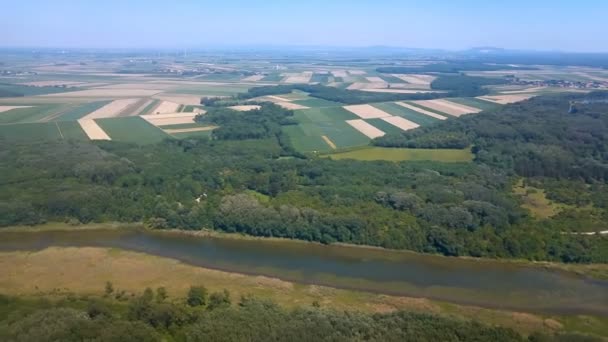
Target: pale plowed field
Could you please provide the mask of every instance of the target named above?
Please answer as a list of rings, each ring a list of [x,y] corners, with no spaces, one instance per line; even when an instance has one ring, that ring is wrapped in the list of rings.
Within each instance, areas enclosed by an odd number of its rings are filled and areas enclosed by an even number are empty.
[[[343,108],[353,113],[363,119],[368,119],[388,117],[392,115],[372,106],[367,104],[361,105],[354,105],[344,106]]]
[[[353,120],[346,120],[347,123],[357,130],[371,139],[377,138],[385,135],[385,132],[384,132],[361,119],[357,119]]]

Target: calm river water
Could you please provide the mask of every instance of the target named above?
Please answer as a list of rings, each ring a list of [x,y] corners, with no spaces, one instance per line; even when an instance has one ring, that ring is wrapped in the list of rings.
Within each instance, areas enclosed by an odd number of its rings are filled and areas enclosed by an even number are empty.
[[[139,230],[77,230],[73,231],[6,232],[0,233],[0,251],[28,250],[32,251],[54,246],[80,247],[85,246],[118,248],[177,259],[189,264],[233,272],[274,277],[290,281],[390,294],[431,298],[450,302],[488,307],[540,312],[608,315],[608,281],[592,280],[566,272],[550,270],[537,267],[498,262],[451,258],[375,249],[340,246],[331,246],[285,241],[252,240],[195,236]]]

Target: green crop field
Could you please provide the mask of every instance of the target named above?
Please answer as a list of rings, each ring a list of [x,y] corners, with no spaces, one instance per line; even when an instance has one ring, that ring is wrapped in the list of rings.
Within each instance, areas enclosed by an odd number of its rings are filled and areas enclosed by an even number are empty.
[[[284,132],[289,136],[292,144],[296,150],[300,151],[311,152],[311,151],[328,152],[333,149],[323,140],[318,132],[313,132],[311,136],[306,133],[311,133],[311,129],[305,132],[300,125],[293,125],[291,126],[287,126],[283,128]]]
[[[99,119],[95,120],[100,127],[109,135],[112,140],[126,142],[145,144],[156,143],[170,137],[159,128],[152,125],[146,121],[138,117],[124,117],[122,118],[115,118]]]
[[[439,120],[430,116],[422,114],[399,105],[395,103],[388,102],[384,103],[375,103],[371,105],[386,112],[393,115],[400,116],[408,120],[416,123],[422,126],[432,124],[441,120]]]
[[[387,134],[399,134],[404,132],[403,130],[379,118],[375,119],[366,119],[365,121],[375,127],[381,130]]]
[[[54,117],[55,115],[59,116],[62,112],[69,110],[72,105],[64,104],[45,104],[31,107],[13,109],[2,113],[0,113],[0,124],[19,123],[35,122],[47,117]]]
[[[80,125],[77,121],[63,121],[53,123],[58,127],[61,137],[66,140],[89,140],[88,136],[85,133],[82,129]]]
[[[299,122],[304,123],[327,121],[337,121],[344,120],[359,119],[359,117],[341,107],[328,107],[324,108],[313,108],[294,111],[294,115]]]
[[[452,102],[457,103],[477,108],[485,111],[486,110],[493,110],[501,107],[501,105],[499,104],[494,103],[475,98],[449,98],[445,100],[448,100]]]
[[[98,101],[96,102],[87,103],[71,109],[63,113],[58,117],[52,120],[57,121],[72,121],[77,120],[90,113],[102,107],[111,102],[112,101]]]
[[[138,115],[144,115],[148,113],[153,109],[159,104],[160,100],[154,99],[153,101],[146,106],[145,106],[143,110],[136,114]]]
[[[0,139],[5,139],[9,141],[23,141],[46,140],[52,139],[53,140],[60,140],[61,136],[56,124],[51,122],[46,122],[44,123],[28,123],[4,125],[0,125]]]
[[[424,161],[422,160],[445,162],[468,162],[472,161],[473,156],[470,149],[419,149],[397,148],[369,147],[346,152],[339,152],[326,155],[333,159],[353,159],[367,161],[379,160],[394,161]]]

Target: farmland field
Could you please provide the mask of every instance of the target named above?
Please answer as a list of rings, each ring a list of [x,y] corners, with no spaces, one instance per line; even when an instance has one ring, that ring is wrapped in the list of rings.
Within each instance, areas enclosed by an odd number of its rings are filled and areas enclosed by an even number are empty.
[[[97,101],[95,102],[87,103],[71,109],[63,113],[58,117],[51,121],[70,121],[77,120],[95,111],[111,102],[112,101]]]
[[[63,139],[68,140],[89,140],[88,136],[85,133],[77,121],[61,121],[59,122],[55,122],[58,128]]]
[[[114,118],[96,119],[97,124],[109,135],[112,140],[126,142],[141,144],[149,144],[159,142],[169,137],[169,136],[160,129],[152,125],[146,121],[138,117],[126,117],[122,118]]]
[[[456,149],[418,149],[396,148],[370,147],[358,149],[351,151],[334,153],[326,155],[333,159],[351,159],[369,161],[375,160],[398,161],[424,161],[422,160],[445,162],[472,162],[473,156],[470,149],[454,150]]]
[[[6,125],[0,125],[0,139],[5,139],[8,141],[24,141],[47,140],[51,139],[53,140],[57,140],[61,139],[61,135],[55,123],[49,122],[43,123],[25,123]]]
[[[373,106],[381,110],[393,115],[400,116],[404,118],[420,125],[425,125],[432,124],[439,121],[438,119],[422,114],[399,105],[395,103],[374,103]]]
[[[341,106],[342,104],[340,103],[326,100],[317,98],[307,98],[309,99],[297,100],[291,101],[294,103],[309,107],[330,107]]]
[[[69,109],[71,105],[63,104],[46,104],[29,107],[13,109],[0,114],[0,124],[15,123],[37,122],[47,118],[52,118],[57,117],[63,114],[63,112]]]

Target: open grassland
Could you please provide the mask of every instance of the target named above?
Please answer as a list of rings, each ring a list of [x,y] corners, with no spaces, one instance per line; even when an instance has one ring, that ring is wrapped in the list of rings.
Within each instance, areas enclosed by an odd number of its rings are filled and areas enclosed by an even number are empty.
[[[474,158],[469,148],[460,150],[454,149],[419,149],[397,148],[368,147],[345,152],[338,152],[326,155],[333,159],[353,159],[367,161],[381,160],[392,161],[427,161],[450,162],[470,162]]]
[[[66,104],[43,104],[45,105],[40,105],[22,108],[18,108],[0,113],[0,124],[19,123],[28,123],[42,121],[50,121],[50,119],[58,117],[70,109],[74,105]]]
[[[0,277],[0,292],[5,294],[54,298],[61,298],[72,293],[83,295],[103,296],[105,282],[111,282],[116,292],[125,291],[127,295],[140,293],[143,288],[166,287],[170,300],[183,300],[191,285],[203,285],[212,292],[229,290],[234,299],[246,295],[270,299],[285,307],[292,308],[311,305],[315,301],[322,306],[340,310],[372,312],[389,312],[397,310],[437,314],[467,319],[474,319],[488,324],[509,326],[525,334],[534,331],[554,332],[567,330],[606,335],[607,319],[583,316],[547,316],[525,313],[486,309],[477,307],[451,304],[420,298],[400,297],[338,289],[315,285],[303,285],[268,277],[243,275],[187,265],[176,260],[116,249],[86,247],[82,248],[66,248],[55,247],[33,252],[0,252],[0,266],[3,271]]]
[[[373,106],[383,111],[391,114],[395,116],[399,116],[420,125],[427,125],[432,124],[439,121],[439,119],[433,116],[426,115],[421,113],[405,107],[397,103],[386,102],[388,103],[377,103],[373,104]]]
[[[553,216],[565,209],[571,209],[575,207],[564,204],[558,204],[547,199],[544,189],[541,189],[524,185],[523,178],[517,182],[513,188],[513,192],[521,198],[522,202],[522,207],[530,211],[530,212],[535,218],[545,219]]]
[[[123,118],[109,118],[95,120],[98,124],[109,136],[113,140],[124,142],[128,142],[140,144],[147,144],[159,142],[169,137],[160,128],[156,127],[139,117],[125,117]]]
[[[48,140],[58,140],[62,138],[55,123],[49,122],[43,123],[27,123],[4,125],[0,125],[0,139],[4,139],[8,141],[25,141]]]

